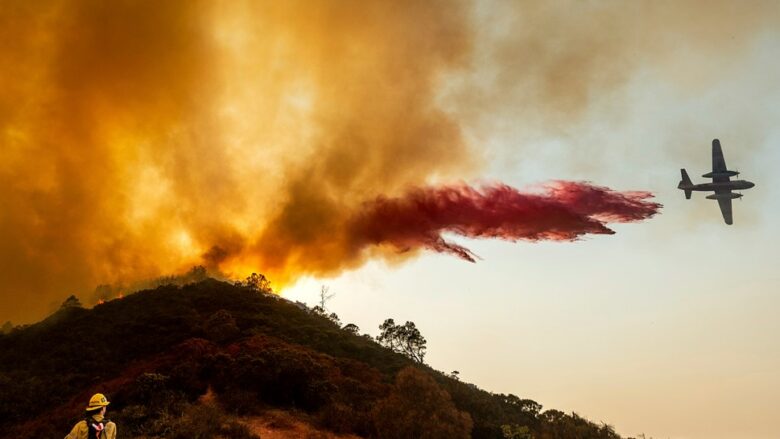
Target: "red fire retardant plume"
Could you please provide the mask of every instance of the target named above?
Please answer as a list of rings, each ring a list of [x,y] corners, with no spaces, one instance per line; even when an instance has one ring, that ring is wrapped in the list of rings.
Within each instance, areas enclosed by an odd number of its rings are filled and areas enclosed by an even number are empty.
[[[586,234],[614,234],[606,222],[635,222],[649,218],[657,213],[663,205],[648,200],[654,196],[648,192],[620,192],[582,182],[556,181],[543,186],[541,193],[525,193],[504,184],[495,184],[477,188],[465,185],[415,188],[397,198],[380,197],[363,205],[362,209],[352,220],[353,237],[357,246],[384,244],[393,246],[401,251],[423,248],[452,254],[474,263],[476,256],[467,248],[443,239],[442,232],[449,232],[472,238],[496,238],[511,241],[523,240],[530,241],[573,241]]]

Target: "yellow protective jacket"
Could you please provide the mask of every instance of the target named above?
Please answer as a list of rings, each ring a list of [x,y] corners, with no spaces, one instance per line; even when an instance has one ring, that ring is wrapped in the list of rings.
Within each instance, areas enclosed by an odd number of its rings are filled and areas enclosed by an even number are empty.
[[[75,425],[71,431],[64,439],[94,439],[92,438],[88,438],[88,427],[85,419]],[[105,424],[105,428],[101,434],[100,439],[116,439],[116,426],[113,422],[109,422]],[[103,420],[103,416],[98,414],[91,417],[96,421],[99,422]]]

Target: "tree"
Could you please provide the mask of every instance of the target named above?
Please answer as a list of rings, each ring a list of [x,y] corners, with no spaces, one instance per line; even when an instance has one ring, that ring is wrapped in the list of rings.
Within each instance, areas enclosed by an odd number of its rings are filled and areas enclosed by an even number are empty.
[[[511,394],[506,395],[500,394],[499,397],[505,403],[518,408],[523,412],[535,417],[540,413],[543,407],[542,405],[532,400],[528,399],[521,399],[515,395]]]
[[[399,352],[399,343],[397,334],[399,326],[395,324],[394,319],[390,318],[384,321],[379,327],[381,333],[376,338],[377,342],[386,347],[396,352]]]
[[[327,319],[339,326],[341,326],[339,317],[336,313],[332,313],[328,314],[321,306],[318,305],[311,309],[314,314],[318,315]]]
[[[204,324],[204,331],[209,339],[216,342],[221,343],[232,339],[240,335],[240,331],[232,314],[228,310],[221,309],[210,316]]]
[[[320,290],[319,297],[319,304],[310,310],[315,314],[321,316],[329,320],[340,327],[341,323],[338,314],[331,312],[329,314],[326,306],[328,301],[333,298],[336,294],[330,291],[329,287],[322,285]]]
[[[575,413],[567,414],[558,410],[551,409],[540,414],[539,418],[542,422],[541,427],[541,437],[584,437],[596,439],[620,439],[620,436],[616,433],[612,427],[606,424],[596,425]]]
[[[62,303],[61,308],[62,309],[73,308],[78,307],[82,307],[82,305],[79,300],[75,295],[71,295]]]
[[[208,279],[208,274],[207,270],[204,266],[200,265],[196,265],[191,268],[183,277],[182,282],[184,284],[196,283]]]
[[[2,326],[0,329],[0,334],[6,334],[10,333],[13,329],[13,325],[10,321],[6,321]]]
[[[348,323],[350,324],[345,325],[342,329],[352,334],[357,335],[358,335],[359,331],[360,330],[358,326],[352,323]]]
[[[246,278],[244,282],[240,281],[236,282],[236,286],[244,287],[256,292],[269,293],[273,293],[270,281],[262,274],[253,273]]]
[[[501,426],[502,434],[504,439],[533,439],[533,436],[530,430],[527,426],[522,426],[515,424]]]
[[[419,363],[423,363],[424,358],[427,348],[426,346],[427,342],[413,322],[408,321],[403,325],[396,325],[393,319],[387,319],[379,327],[381,334],[375,338],[380,344],[396,352],[404,354],[413,360]]]
[[[471,417],[467,412],[457,410],[446,390],[443,389],[427,374],[411,366],[402,370],[397,374],[394,385],[389,396],[378,403],[372,414],[377,437],[381,439],[400,439],[415,438],[442,439],[461,438],[465,439],[470,437],[473,424]]]
[[[323,310],[327,310],[326,304],[330,300],[337,294],[334,292],[330,292],[330,288],[326,285],[322,285],[320,291],[320,300],[319,305]]]

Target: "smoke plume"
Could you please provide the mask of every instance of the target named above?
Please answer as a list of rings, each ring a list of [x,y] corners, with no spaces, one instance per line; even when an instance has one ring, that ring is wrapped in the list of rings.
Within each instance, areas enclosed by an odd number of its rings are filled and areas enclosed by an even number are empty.
[[[474,166],[456,123],[435,104],[440,75],[463,64],[469,51],[470,33],[466,10],[459,2],[369,1],[212,2],[192,0],[113,2],[55,1],[8,1],[0,5],[0,27],[4,43],[0,52],[0,214],[0,318],[28,319],[39,316],[70,294],[87,292],[99,284],[129,284],[137,280],[183,271],[195,264],[207,264],[209,269],[237,276],[263,269],[267,260],[278,280],[295,278],[296,257],[275,255],[326,243],[340,217],[365,198],[437,177],[445,178],[470,172]],[[273,240],[279,233],[291,241]],[[272,264],[276,257],[288,265]]]

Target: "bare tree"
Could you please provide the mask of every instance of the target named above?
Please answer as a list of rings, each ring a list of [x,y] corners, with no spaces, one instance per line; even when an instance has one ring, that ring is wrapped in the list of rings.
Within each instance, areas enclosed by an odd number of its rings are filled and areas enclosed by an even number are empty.
[[[330,300],[337,294],[334,292],[330,292],[330,288],[326,285],[322,285],[320,291],[320,296],[319,305],[323,311],[327,310],[326,304]]]
[[[339,318],[337,314],[333,312],[329,313],[326,307],[328,301],[333,298],[337,294],[335,292],[331,292],[328,286],[322,284],[320,291],[319,304],[310,310],[315,314],[324,317],[328,319],[340,327],[341,323]]]

